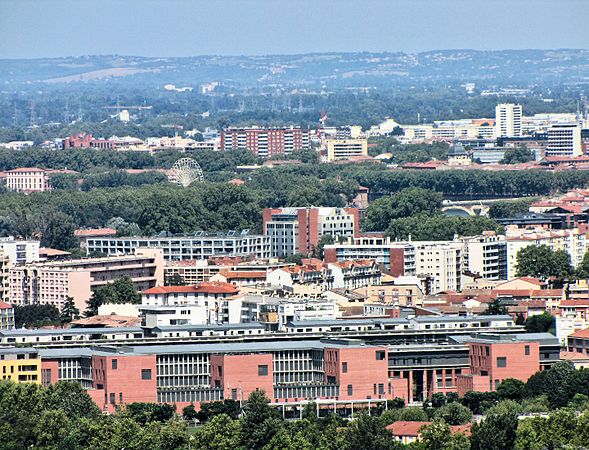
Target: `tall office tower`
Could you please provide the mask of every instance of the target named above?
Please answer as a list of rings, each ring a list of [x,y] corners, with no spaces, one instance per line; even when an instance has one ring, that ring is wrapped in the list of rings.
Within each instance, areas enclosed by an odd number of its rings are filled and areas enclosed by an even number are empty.
[[[496,114],[495,120],[496,136],[499,137],[516,137],[522,135],[522,106],[518,104],[504,104],[506,103],[496,105],[495,115]]]
[[[554,124],[548,131],[548,144],[546,148],[546,156],[576,157],[581,155],[582,153],[581,127],[577,124]]]

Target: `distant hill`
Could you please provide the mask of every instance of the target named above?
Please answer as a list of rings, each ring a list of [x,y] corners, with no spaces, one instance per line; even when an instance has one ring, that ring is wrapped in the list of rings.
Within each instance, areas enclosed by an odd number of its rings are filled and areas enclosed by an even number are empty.
[[[168,83],[194,86],[216,80],[227,86],[242,88],[273,85],[308,89],[385,86],[391,83],[404,86],[464,82],[474,83],[479,87],[489,87],[497,85],[525,86],[563,84],[589,84],[589,50],[560,49],[556,50],[515,50],[493,51],[458,50],[433,51],[413,54],[406,53],[325,53],[294,55],[244,56],[207,56],[176,58],[164,57],[160,58],[111,55],[20,60],[0,60],[0,85],[1,89],[64,83],[103,83],[116,79],[118,84],[161,85]]]

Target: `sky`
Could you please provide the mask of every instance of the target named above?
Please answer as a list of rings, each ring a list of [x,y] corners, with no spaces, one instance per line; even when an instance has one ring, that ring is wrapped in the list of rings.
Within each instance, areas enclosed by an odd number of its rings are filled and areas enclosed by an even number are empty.
[[[313,52],[388,51],[413,52],[444,49],[474,49],[589,48],[589,0],[0,0],[0,58],[29,58],[110,54],[148,56],[247,55],[308,53]]]

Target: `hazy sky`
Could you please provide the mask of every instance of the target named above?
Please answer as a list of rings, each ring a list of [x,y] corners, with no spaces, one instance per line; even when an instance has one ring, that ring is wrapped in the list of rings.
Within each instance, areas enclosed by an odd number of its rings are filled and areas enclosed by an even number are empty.
[[[487,49],[528,48],[589,48],[589,0],[0,0],[0,58],[18,58],[97,54],[179,56],[213,54],[270,54],[339,51],[412,51],[464,48]]]

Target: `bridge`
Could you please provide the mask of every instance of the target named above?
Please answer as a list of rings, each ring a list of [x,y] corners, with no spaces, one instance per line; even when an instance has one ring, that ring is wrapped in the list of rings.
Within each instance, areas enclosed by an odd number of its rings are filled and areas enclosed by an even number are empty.
[[[489,199],[467,200],[460,200],[456,201],[448,200],[444,200],[442,204],[442,212],[447,215],[463,217],[472,216],[488,216],[490,206],[494,203],[509,201],[526,200],[534,199],[531,197],[519,197],[515,198],[501,198]]]

